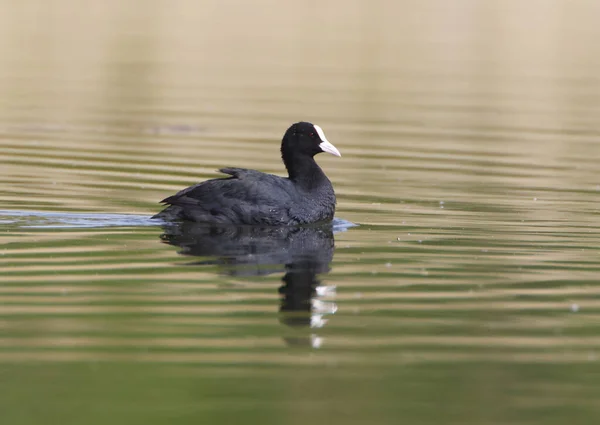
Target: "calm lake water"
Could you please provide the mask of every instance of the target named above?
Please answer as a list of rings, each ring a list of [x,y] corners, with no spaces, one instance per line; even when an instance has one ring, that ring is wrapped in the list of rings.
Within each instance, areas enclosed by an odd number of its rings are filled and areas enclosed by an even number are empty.
[[[82,2],[41,0],[0,5],[0,410],[3,424],[217,424],[596,424],[600,418],[600,47],[600,3],[593,1],[329,1],[325,2],[225,1]],[[287,126],[299,119],[319,124],[344,157],[321,155],[317,158],[337,189],[338,209],[333,226],[299,229],[209,229],[190,225],[165,227],[148,219],[161,208],[157,201],[192,183],[218,176],[217,168],[236,165],[283,175],[278,145]]]

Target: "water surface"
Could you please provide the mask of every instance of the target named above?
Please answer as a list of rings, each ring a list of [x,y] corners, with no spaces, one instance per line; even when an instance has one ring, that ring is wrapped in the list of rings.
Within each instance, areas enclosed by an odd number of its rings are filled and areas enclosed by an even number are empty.
[[[594,1],[507,2],[441,1],[285,3],[270,2],[105,2],[92,5],[64,0],[6,4],[0,14],[0,244],[0,406],[4,423],[320,423],[593,424],[599,420],[600,221],[600,125],[600,53],[597,49],[599,5]],[[289,124],[302,119],[319,124],[344,157],[318,156],[338,195],[337,220],[331,228],[209,230],[200,226],[167,226],[148,218],[161,209],[157,201],[192,183],[217,176],[223,166],[247,167],[283,175],[278,143]]]

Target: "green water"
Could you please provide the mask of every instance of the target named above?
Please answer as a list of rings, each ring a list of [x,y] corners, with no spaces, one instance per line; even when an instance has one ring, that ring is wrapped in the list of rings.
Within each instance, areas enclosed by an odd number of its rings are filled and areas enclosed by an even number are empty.
[[[8,2],[0,7],[0,355],[0,417],[3,424],[323,423],[328,424],[596,424],[600,416],[598,381],[600,374],[600,173],[600,52],[597,47],[599,6],[595,1],[400,1],[301,3],[206,1],[84,3],[60,0],[52,2]],[[161,226],[148,218],[161,209],[157,201],[192,183],[217,176],[217,168],[237,165],[283,175],[278,146],[285,129],[298,119],[318,123],[344,156],[316,158],[334,184],[339,203],[334,228],[206,233],[204,229]]]

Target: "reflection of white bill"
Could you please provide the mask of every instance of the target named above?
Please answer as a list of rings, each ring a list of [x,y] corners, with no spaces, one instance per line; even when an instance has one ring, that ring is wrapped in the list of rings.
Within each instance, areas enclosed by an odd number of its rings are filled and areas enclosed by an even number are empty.
[[[327,322],[327,320],[320,314],[313,314],[311,315],[310,326],[312,328],[322,328]]]
[[[337,310],[337,304],[333,302],[323,301],[316,299],[312,299],[312,314],[318,314],[323,315],[334,314]]]
[[[337,306],[336,302],[318,300],[316,297],[332,297],[336,295],[336,285],[322,285],[315,288],[316,294],[315,298],[311,298],[311,310],[310,327],[314,329],[324,328],[328,320],[324,317],[334,314],[337,310]],[[311,334],[311,346],[314,348],[319,348],[323,345],[324,339],[315,334]]]
[[[320,285],[315,288],[317,298],[318,297],[328,297],[335,296],[336,294],[336,286],[334,285]]]
[[[337,308],[337,304],[330,301],[324,301],[314,298],[311,301],[311,315],[310,328],[322,328],[327,322],[326,315],[336,314]],[[316,297],[328,297],[335,296],[336,292],[336,285],[324,285],[316,287]]]
[[[317,348],[317,349],[321,347],[323,343],[323,338],[320,337],[316,335],[312,334],[311,337],[311,345],[313,348]]]

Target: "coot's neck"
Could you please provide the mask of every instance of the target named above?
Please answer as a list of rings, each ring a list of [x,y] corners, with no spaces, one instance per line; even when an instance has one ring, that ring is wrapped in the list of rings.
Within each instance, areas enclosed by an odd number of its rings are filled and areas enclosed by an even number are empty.
[[[283,155],[283,160],[289,175],[289,179],[293,182],[300,188],[307,190],[313,190],[325,185],[332,185],[325,174],[316,162],[312,156],[301,153],[292,156],[291,158],[287,155]]]

